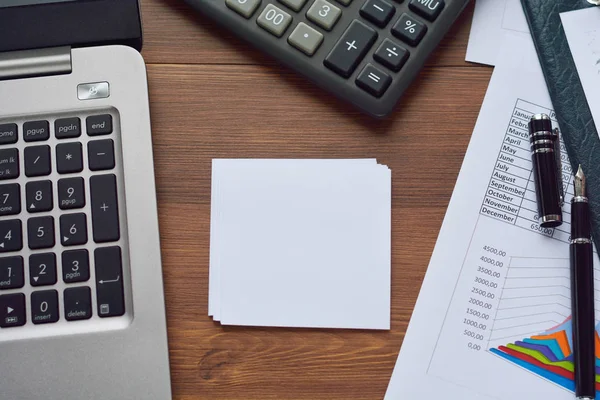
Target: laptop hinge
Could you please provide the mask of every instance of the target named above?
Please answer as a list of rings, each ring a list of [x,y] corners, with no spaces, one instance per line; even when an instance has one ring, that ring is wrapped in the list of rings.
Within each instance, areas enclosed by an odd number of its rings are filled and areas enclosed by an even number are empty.
[[[71,48],[67,46],[63,47],[49,48],[0,53],[0,80],[42,76],[52,75],[67,74],[72,72]]]

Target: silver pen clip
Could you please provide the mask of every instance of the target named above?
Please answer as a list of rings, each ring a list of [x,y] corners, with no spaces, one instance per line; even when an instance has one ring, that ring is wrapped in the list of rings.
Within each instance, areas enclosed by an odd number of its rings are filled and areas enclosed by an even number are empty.
[[[558,189],[560,200],[560,206],[562,207],[564,204],[564,199],[565,199],[563,182],[562,165],[561,153],[560,140],[560,133],[558,128],[554,128],[553,132],[556,136],[554,147],[554,153],[556,160],[558,179],[557,178]],[[598,0],[598,1],[600,5],[600,0]]]
[[[588,2],[588,3],[598,6],[600,6],[600,0],[587,0]]]

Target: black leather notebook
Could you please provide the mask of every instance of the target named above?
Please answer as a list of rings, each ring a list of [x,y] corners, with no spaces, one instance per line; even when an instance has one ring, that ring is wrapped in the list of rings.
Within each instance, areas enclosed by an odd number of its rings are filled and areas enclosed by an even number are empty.
[[[572,57],[559,14],[588,7],[595,7],[584,0],[521,0],[532,35],[564,141],[574,172],[580,163],[587,178],[590,205],[592,212],[593,236],[596,248],[600,249],[600,140]]]

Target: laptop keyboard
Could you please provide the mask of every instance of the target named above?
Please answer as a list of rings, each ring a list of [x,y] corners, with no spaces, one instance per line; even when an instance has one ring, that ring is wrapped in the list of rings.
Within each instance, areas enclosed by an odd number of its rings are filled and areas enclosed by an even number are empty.
[[[52,334],[47,325],[54,325],[64,330],[65,325],[112,319],[126,314],[126,296],[129,279],[127,259],[128,255],[124,201],[121,143],[117,111],[103,109],[102,112],[77,112],[52,118],[47,116],[21,117],[11,120],[0,119],[0,341],[5,332],[35,328],[44,325],[47,333]]]

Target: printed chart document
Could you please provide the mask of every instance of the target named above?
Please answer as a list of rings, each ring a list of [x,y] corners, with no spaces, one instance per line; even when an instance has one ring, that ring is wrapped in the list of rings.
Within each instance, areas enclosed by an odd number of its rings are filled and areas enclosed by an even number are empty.
[[[477,0],[470,34],[466,56],[466,61],[492,65],[496,65],[498,54],[498,49],[502,46],[505,34],[509,33],[520,36],[526,40],[532,40],[529,32],[529,28],[521,5],[520,0]]]
[[[573,192],[572,172],[564,152],[562,171],[566,192],[566,203],[563,209],[565,222],[556,229],[541,228],[538,219],[528,135],[528,121],[533,114],[546,113],[556,122],[539,63],[531,43],[512,38],[495,70],[462,167],[385,399],[390,400],[406,400],[442,398],[446,400],[515,399],[573,400],[573,372],[570,311],[570,275],[569,260],[570,202]]]
[[[600,8],[594,7],[560,14],[563,25],[567,38],[585,94],[595,122],[596,129],[600,136]]]

